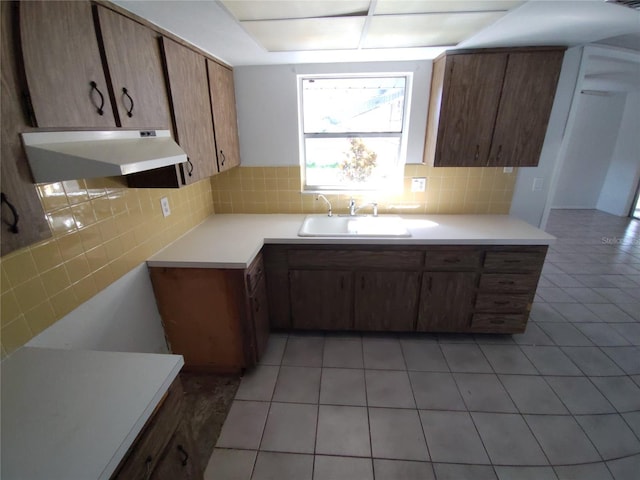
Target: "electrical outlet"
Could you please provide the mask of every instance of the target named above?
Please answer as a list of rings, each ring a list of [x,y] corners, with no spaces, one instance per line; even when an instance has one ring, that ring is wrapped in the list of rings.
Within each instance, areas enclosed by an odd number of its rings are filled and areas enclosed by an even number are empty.
[[[539,192],[543,190],[544,179],[538,177],[533,179],[532,191],[537,192]]]
[[[160,201],[163,215],[164,217],[168,217],[171,213],[169,202],[167,197],[162,197]]]
[[[504,167],[503,169],[503,173],[508,174],[514,173],[513,172],[513,167]]]
[[[422,177],[418,177],[420,178],[412,178],[411,187],[411,192],[424,192],[426,188],[426,178]]]

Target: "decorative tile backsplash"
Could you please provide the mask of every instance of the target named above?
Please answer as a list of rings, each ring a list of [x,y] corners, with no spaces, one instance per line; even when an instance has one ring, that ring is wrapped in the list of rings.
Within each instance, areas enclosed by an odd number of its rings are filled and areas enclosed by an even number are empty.
[[[508,214],[510,207],[518,169],[506,175],[501,168],[436,168],[413,164],[405,166],[403,193],[393,194],[354,196],[358,204],[374,201],[378,203],[380,213],[425,214],[429,213],[450,214],[462,213],[481,214]],[[219,213],[320,213],[326,210],[324,202],[315,200],[314,194],[300,194],[300,167],[240,167],[211,178],[215,211]],[[350,195],[326,195],[332,203],[334,212],[347,212]],[[411,180],[414,176],[427,178],[426,192],[411,193]]]
[[[120,177],[82,180],[38,185],[38,191],[53,234],[52,238],[14,252],[0,259],[1,291],[0,337],[3,356],[13,351],[200,222],[215,211],[220,213],[322,213],[326,207],[312,195],[300,193],[300,167],[240,167],[181,189],[128,189]],[[378,203],[380,213],[508,213],[517,173],[504,174],[501,168],[434,168],[421,165],[406,165],[404,177],[404,193],[394,195],[356,196],[358,204],[373,201]],[[334,212],[346,212],[350,195],[326,195],[333,204]],[[427,177],[426,192],[411,193],[411,180],[415,177]],[[165,196],[170,200],[171,216],[163,218],[159,199]]]
[[[213,213],[210,178],[181,189],[128,189],[121,177],[79,180],[37,185],[37,189],[54,237],[1,257],[0,310],[2,356],[8,354],[58,320]],[[166,196],[169,200],[172,214],[166,218],[161,215],[160,198]]]

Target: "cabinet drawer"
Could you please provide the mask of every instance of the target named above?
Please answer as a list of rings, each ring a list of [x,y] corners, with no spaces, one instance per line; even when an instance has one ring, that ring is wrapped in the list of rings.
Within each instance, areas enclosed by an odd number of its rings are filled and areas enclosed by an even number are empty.
[[[162,453],[176,429],[180,419],[183,392],[180,382],[177,378],[170,387],[164,400],[147,423],[132,446],[112,480],[124,480],[138,478],[148,478],[149,472],[154,470],[162,457]]]
[[[479,293],[476,300],[475,306],[475,310],[479,312],[514,313],[525,312],[529,310],[529,305],[532,295],[524,294],[489,294]]]
[[[419,251],[398,251],[388,250],[384,251],[374,250],[331,250],[313,249],[297,250],[293,249],[288,252],[288,261],[289,267],[309,267],[374,268],[413,269],[418,269],[422,263],[423,252]]]
[[[527,314],[497,314],[477,313],[473,315],[471,325],[471,330],[475,332],[490,333],[518,333],[524,331],[527,323]]]
[[[431,270],[475,270],[480,266],[481,260],[481,252],[477,250],[453,250],[449,251],[426,251],[424,267]]]
[[[515,252],[487,252],[484,261],[484,268],[486,271],[507,272],[514,272],[518,273],[527,272],[535,272],[540,271],[543,265],[545,256],[545,252]]]
[[[261,252],[259,253],[248,268],[247,267],[246,274],[247,288],[249,292],[253,292],[258,284],[264,272],[264,264]]]
[[[538,275],[516,274],[496,274],[486,273],[480,276],[479,290],[487,292],[524,293],[535,292],[538,281]]]

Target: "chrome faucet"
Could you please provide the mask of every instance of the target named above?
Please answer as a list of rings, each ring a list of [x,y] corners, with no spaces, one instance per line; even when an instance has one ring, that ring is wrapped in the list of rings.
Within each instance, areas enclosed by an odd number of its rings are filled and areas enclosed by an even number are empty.
[[[326,203],[328,207],[328,211],[327,215],[330,217],[332,217],[333,216],[332,211],[332,206],[330,202],[325,196],[321,194],[317,194],[316,196],[316,200],[322,199]]]
[[[378,217],[378,206],[377,202],[371,202],[357,207],[353,198],[350,198],[349,205],[349,215],[352,216],[356,216],[356,215],[359,210],[368,206],[372,206],[372,212],[374,217]]]

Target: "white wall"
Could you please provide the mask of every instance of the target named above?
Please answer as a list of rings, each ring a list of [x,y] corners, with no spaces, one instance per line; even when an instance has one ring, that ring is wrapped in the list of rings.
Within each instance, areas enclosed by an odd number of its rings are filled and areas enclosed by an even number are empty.
[[[432,61],[320,64],[234,67],[235,90],[239,122],[239,132],[242,166],[299,166],[297,87],[297,74],[413,72],[413,89],[410,107],[410,119],[407,150],[407,163],[418,163],[422,161],[431,75]]]
[[[26,346],[83,350],[116,351],[150,353],[169,353],[164,336],[164,332],[155,299],[146,263],[143,263],[58,321],[28,342]]]
[[[538,166],[519,169],[510,211],[510,215],[518,218],[535,226],[540,226],[545,208],[548,201],[550,185],[566,126],[576,85],[581,59],[582,47],[574,47],[566,51],[564,57],[547,131]],[[533,191],[533,181],[537,178],[542,178],[542,191]]]
[[[619,216],[627,216],[631,208],[640,177],[640,92],[634,92],[627,95],[618,137],[614,149],[610,166],[597,202],[597,209]]]
[[[624,108],[625,94],[618,94],[607,96],[580,94],[577,98],[575,122],[567,148],[565,159],[558,178],[557,188],[552,204],[553,208],[580,208],[595,209],[612,159]]]

